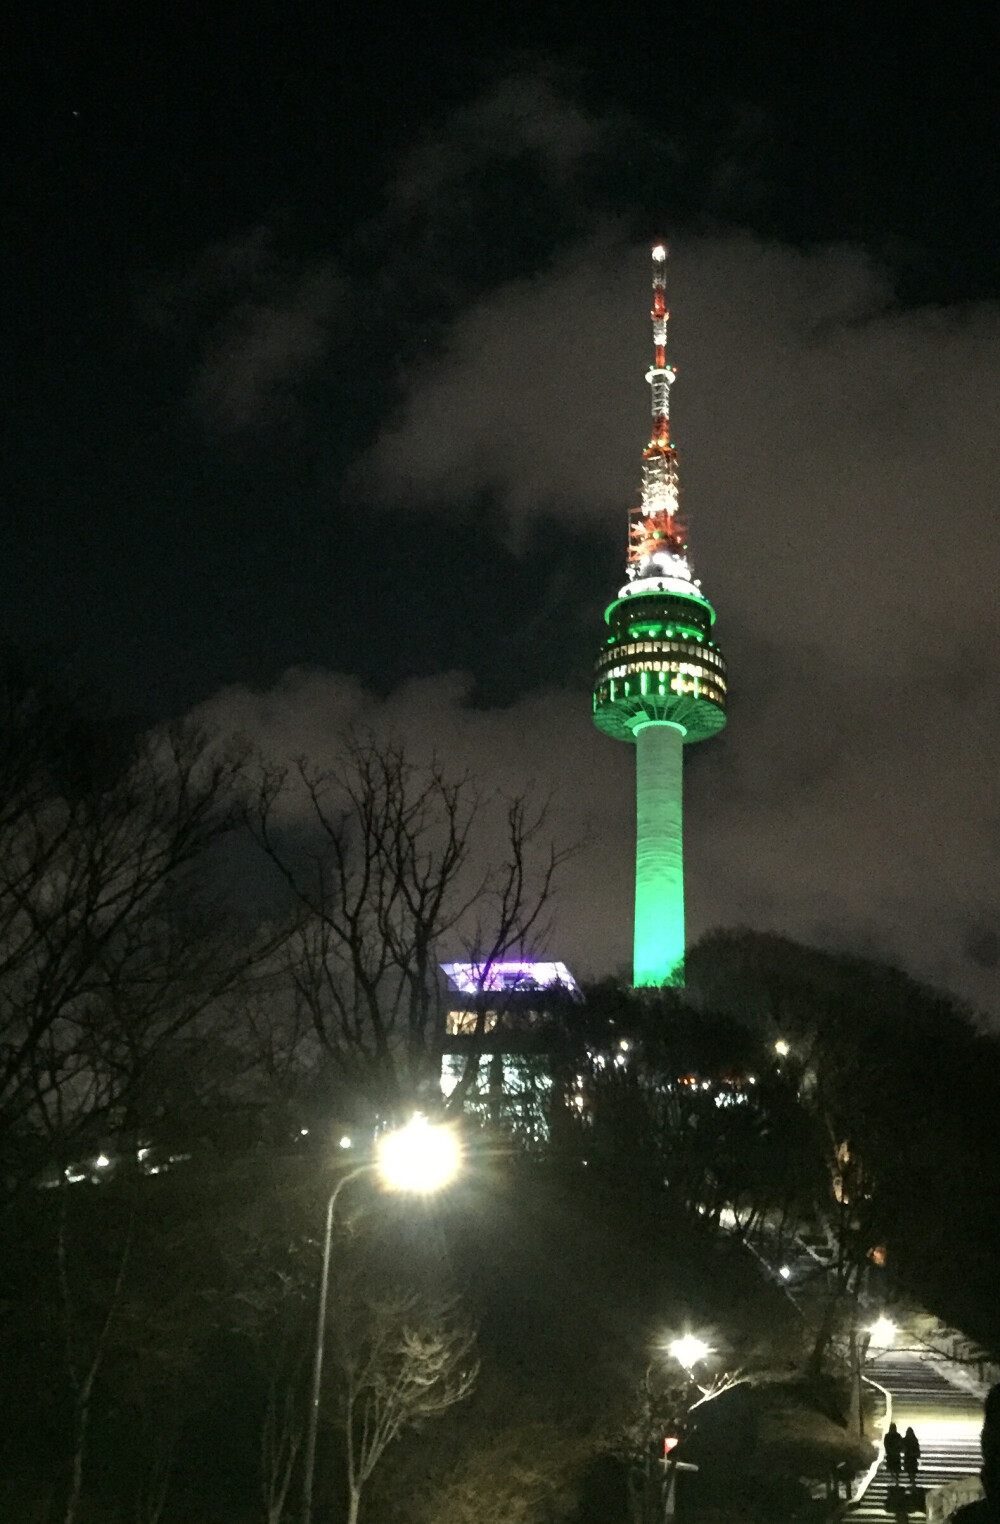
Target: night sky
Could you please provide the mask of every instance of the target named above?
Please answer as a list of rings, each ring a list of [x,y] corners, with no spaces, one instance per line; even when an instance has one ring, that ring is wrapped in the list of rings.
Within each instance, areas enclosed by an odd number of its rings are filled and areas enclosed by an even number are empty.
[[[587,687],[606,603],[622,581],[625,525],[648,432],[648,246],[668,237],[674,428],[695,570],[716,607],[733,686],[729,729],[687,756],[688,933],[739,923],[892,960],[1000,1015],[998,611],[1000,378],[995,6],[963,6],[921,21],[901,7],[468,7],[464,16],[420,7],[214,6],[23,7],[4,66],[2,588],[4,638],[62,664],[121,711],[153,720],[191,713],[277,753],[327,759],[352,720],[475,768],[488,784],[552,792],[554,829],[587,844],[569,866],[549,950],[582,975],[622,969],[630,958],[632,755],[593,730]]]

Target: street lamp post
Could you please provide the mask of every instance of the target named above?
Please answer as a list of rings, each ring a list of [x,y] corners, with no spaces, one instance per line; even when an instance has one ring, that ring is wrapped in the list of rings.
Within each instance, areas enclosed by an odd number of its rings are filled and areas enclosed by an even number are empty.
[[[333,1229],[337,1203],[344,1187],[366,1173],[376,1173],[387,1188],[421,1194],[432,1193],[448,1183],[461,1168],[461,1150],[453,1129],[432,1123],[417,1114],[405,1127],[383,1134],[378,1141],[375,1160],[358,1166],[340,1178],[329,1197],[326,1210],[304,1467],[302,1524],[312,1524],[312,1503],[325,1341]]]
[[[373,1164],[363,1164],[342,1176],[329,1196],[326,1210],[311,1389],[304,1467],[302,1524],[312,1524],[312,1497],[322,1378],[333,1226],[337,1202],[341,1192],[347,1184],[375,1168]]]
[[[877,1358],[878,1354],[884,1353],[894,1342],[898,1329],[894,1321],[882,1312],[871,1327],[860,1329],[852,1327],[850,1334],[850,1348],[852,1367],[851,1410],[848,1423],[853,1427],[856,1408],[856,1425],[859,1438],[865,1438],[865,1426],[863,1396],[864,1372],[871,1350],[876,1352],[871,1358]]]

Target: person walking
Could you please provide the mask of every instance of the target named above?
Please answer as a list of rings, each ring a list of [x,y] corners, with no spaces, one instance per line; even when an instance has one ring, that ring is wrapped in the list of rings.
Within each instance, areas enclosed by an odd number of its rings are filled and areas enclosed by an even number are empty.
[[[903,1467],[906,1473],[911,1491],[915,1487],[921,1452],[919,1441],[912,1426],[906,1429],[902,1442],[902,1451]]]
[[[883,1444],[886,1466],[895,1485],[899,1484],[903,1447],[903,1440],[898,1431],[896,1424],[892,1422],[884,1435]]]

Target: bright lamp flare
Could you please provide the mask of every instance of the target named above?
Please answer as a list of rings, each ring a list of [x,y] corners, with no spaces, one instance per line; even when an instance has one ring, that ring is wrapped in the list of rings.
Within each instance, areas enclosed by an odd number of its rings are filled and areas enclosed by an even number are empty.
[[[713,1351],[707,1343],[693,1335],[688,1334],[672,1341],[669,1346],[669,1353],[681,1366],[690,1371],[697,1364],[709,1356]]]
[[[882,1314],[870,1328],[870,1342],[872,1347],[887,1348],[893,1344],[898,1331],[897,1326],[893,1320]]]
[[[461,1168],[461,1147],[453,1128],[440,1124],[434,1124],[418,1113],[402,1128],[384,1134],[377,1142],[377,1168],[382,1181],[392,1189],[418,1193],[432,1193],[447,1185]]]

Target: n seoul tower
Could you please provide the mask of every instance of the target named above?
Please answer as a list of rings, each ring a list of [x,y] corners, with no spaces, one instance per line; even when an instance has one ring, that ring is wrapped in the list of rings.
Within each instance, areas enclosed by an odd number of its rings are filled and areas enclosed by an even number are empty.
[[[669,394],[676,372],[666,359],[668,313],[665,301],[666,248],[659,244],[652,251],[654,361],[646,377],[652,392],[652,434],[643,455],[641,501],[629,514],[626,582],[604,613],[610,630],[595,669],[593,708],[594,722],[607,735],[636,745],[636,853],[633,982],[636,987],[682,983],[685,946],[682,820],[682,746],[716,735],[726,723],[726,663],[711,633],[716,615],[693,573],[679,507],[677,453],[669,434]]]

